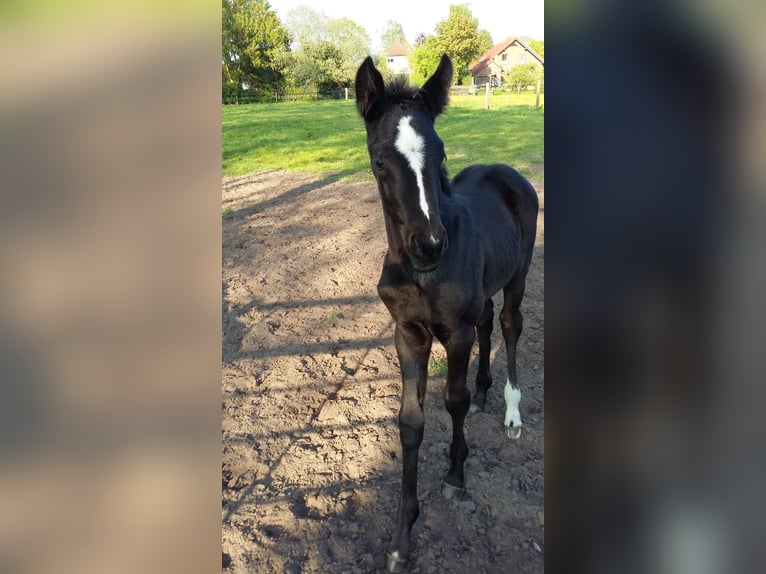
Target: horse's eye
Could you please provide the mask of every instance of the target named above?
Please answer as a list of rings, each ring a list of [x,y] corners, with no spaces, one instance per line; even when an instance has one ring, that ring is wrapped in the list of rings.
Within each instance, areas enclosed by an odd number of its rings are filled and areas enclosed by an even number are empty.
[[[381,159],[377,159],[373,161],[376,169],[381,170],[384,168],[384,163]]]

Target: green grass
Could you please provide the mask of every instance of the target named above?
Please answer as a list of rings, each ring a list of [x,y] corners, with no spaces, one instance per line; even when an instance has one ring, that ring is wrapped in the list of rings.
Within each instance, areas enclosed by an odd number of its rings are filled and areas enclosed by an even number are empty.
[[[428,372],[429,376],[435,377],[439,377],[446,376],[448,369],[448,365],[446,359],[432,355],[430,355],[428,363]]]
[[[352,101],[293,102],[223,106],[222,117],[222,166],[224,175],[235,175],[275,169],[322,174],[330,176],[371,179],[364,126]],[[454,175],[462,168],[475,163],[508,163],[528,177],[542,177],[544,111],[534,109],[534,92],[520,95],[502,93],[491,97],[489,110],[483,110],[484,96],[453,96],[449,109],[436,121],[437,131],[445,143],[450,173]]]

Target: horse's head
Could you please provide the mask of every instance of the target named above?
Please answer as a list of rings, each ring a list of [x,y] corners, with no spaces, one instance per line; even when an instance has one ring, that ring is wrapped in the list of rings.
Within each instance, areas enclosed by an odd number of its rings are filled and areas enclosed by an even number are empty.
[[[373,173],[377,181],[390,233],[398,234],[402,245],[415,270],[425,272],[435,270],[447,246],[448,239],[440,214],[440,199],[442,191],[442,163],[445,157],[444,146],[434,128],[434,119],[446,108],[452,77],[452,65],[448,57],[444,54],[437,69],[421,89],[410,87],[400,81],[395,81],[386,86],[381,75],[368,56],[358,70],[355,83],[357,107],[365,122],[368,148]]]

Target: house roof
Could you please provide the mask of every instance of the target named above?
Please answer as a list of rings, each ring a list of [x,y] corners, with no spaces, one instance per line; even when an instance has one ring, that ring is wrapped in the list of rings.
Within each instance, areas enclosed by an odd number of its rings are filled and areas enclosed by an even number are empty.
[[[405,46],[401,43],[399,38],[397,38],[392,45],[387,48],[386,53],[387,56],[404,56],[407,54],[407,50]]]
[[[544,66],[544,59],[538,54],[521,39],[515,36],[511,36],[500,42],[494,45],[491,49],[484,53],[474,65],[470,67],[470,71],[474,75],[483,70],[495,56],[501,53],[516,42],[527,51]]]

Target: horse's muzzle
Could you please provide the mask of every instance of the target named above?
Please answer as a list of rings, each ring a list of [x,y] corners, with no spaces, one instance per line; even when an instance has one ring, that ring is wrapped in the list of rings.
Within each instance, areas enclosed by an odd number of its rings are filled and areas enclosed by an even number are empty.
[[[422,235],[413,234],[410,239],[409,246],[409,253],[414,269],[419,272],[429,272],[433,271],[438,267],[442,257],[448,247],[448,238],[444,227],[440,226],[439,230],[436,234]]]

